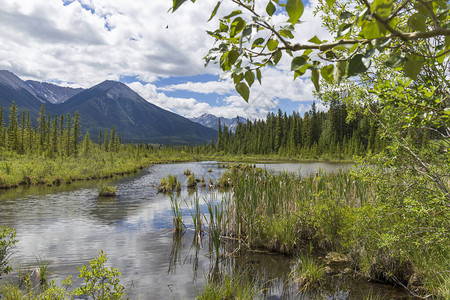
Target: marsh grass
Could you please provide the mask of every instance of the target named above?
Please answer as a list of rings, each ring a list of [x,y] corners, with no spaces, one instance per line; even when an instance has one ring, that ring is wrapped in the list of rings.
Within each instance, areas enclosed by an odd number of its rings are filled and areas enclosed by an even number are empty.
[[[231,275],[227,273],[223,275],[215,276],[209,276],[206,280],[206,284],[203,290],[197,293],[197,299],[201,300],[222,299],[244,299],[248,300],[257,298],[261,294],[262,290],[256,280],[252,279],[244,272],[240,272]]]
[[[183,222],[183,217],[181,205],[181,200],[179,200],[177,196],[171,195],[170,194],[171,207],[173,215],[173,225],[175,232],[180,232],[184,231],[185,227],[184,223]]]
[[[302,291],[319,288],[324,279],[325,269],[324,265],[316,260],[310,255],[301,255],[297,260],[289,276],[291,281],[299,285],[299,290]]]
[[[46,260],[36,257],[37,267],[36,272],[39,278],[38,277],[40,286],[44,286],[47,284],[49,275],[48,270],[49,262]]]
[[[115,197],[116,195],[117,188],[115,186],[111,186],[105,183],[103,183],[99,185],[98,190],[98,195],[101,197]]]
[[[193,173],[189,173],[191,174],[188,177],[187,183],[187,187],[192,189],[197,187],[197,182],[194,174]]]
[[[160,182],[160,186],[158,188],[158,192],[163,193],[173,193],[175,190],[177,193],[181,192],[181,183],[178,181],[177,176],[169,174],[167,178],[163,177]]]
[[[20,288],[19,286],[11,283],[7,283],[0,285],[0,291],[1,299],[10,300],[20,300],[27,299],[24,294],[24,293]]]

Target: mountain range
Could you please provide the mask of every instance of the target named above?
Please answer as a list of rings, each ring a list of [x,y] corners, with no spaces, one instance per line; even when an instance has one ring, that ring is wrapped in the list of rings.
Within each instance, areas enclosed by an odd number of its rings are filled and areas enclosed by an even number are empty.
[[[29,111],[32,119],[37,120],[41,105],[44,104],[46,111],[53,115],[70,113],[73,117],[77,110],[81,118],[80,123],[83,132],[89,131],[91,136],[95,138],[100,130],[104,131],[114,126],[124,142],[170,144],[198,144],[210,141],[217,138],[217,131],[199,124],[181,116],[161,108],[147,101],[126,85],[120,82],[106,80],[88,89],[76,89],[34,81],[24,81],[9,71],[0,71],[0,107],[7,111],[14,100],[18,111]]]
[[[230,118],[226,118],[220,117],[220,118],[214,115],[206,113],[198,117],[192,118],[189,119],[206,127],[212,128],[213,129],[218,130],[219,120],[220,119],[222,129],[223,129],[225,125],[231,132],[235,132],[238,123],[246,123],[247,121],[246,119],[242,117]]]

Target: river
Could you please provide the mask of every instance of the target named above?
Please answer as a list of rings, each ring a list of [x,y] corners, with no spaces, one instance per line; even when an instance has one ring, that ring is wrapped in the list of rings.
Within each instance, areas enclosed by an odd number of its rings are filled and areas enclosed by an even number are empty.
[[[99,198],[97,188],[101,181],[82,181],[56,187],[24,187],[0,192],[0,224],[16,228],[18,242],[12,257],[12,265],[15,270],[25,270],[37,265],[37,259],[48,261],[51,278],[60,284],[66,276],[73,275],[75,287],[81,283],[77,277],[77,267],[96,257],[101,249],[108,255],[110,265],[118,268],[122,274],[120,278],[129,299],[186,299],[195,298],[196,293],[204,284],[205,278],[214,268],[214,263],[210,260],[207,236],[200,247],[192,245],[194,234],[189,230],[179,239],[172,232],[172,215],[169,197],[156,192],[161,179],[169,174],[176,175],[183,184],[181,196],[188,204],[191,199],[186,189],[187,176],[183,175],[184,169],[189,169],[199,178],[217,180],[225,170],[216,162],[192,162],[187,163],[154,165],[134,175],[108,180],[108,184],[117,185],[117,196],[113,198]],[[293,263],[292,259],[284,256],[253,253],[249,252],[223,260],[219,268],[242,269],[251,274],[256,274],[267,282],[266,296],[271,299],[298,298],[297,294],[285,284]],[[355,281],[349,276],[330,276],[325,285],[318,293],[322,296],[335,299],[359,298],[370,290],[388,298],[399,297],[398,291],[390,286],[369,284],[364,281]],[[257,166],[274,170],[286,170],[298,172],[304,175],[317,172],[319,168],[329,171],[351,167],[347,165],[320,163],[258,163]],[[210,193],[208,189],[198,188],[199,199],[208,198]],[[303,294],[304,299],[313,298],[318,295]],[[188,220],[190,214],[184,205],[184,214]]]

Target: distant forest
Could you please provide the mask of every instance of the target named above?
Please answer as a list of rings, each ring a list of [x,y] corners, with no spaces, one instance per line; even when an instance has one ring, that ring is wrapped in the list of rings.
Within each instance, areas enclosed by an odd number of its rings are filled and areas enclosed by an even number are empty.
[[[376,123],[366,116],[358,114],[349,119],[346,105],[337,101],[330,103],[330,109],[326,112],[318,111],[314,102],[312,108],[302,116],[296,112],[290,115],[278,110],[278,114],[269,113],[266,120],[249,121],[239,124],[233,134],[228,128],[219,124],[218,140],[216,145],[218,150],[228,154],[246,154],[269,155],[311,157],[330,157],[339,158],[380,152],[384,147],[383,141],[379,136]]]

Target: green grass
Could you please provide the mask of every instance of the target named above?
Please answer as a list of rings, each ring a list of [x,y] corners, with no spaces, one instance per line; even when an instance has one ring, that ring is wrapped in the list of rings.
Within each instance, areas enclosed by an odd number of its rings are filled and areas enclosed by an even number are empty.
[[[117,188],[113,186],[110,186],[105,183],[102,183],[98,188],[98,192],[100,197],[114,197],[116,196]]]
[[[233,188],[233,196],[224,206],[224,216],[221,227],[222,233],[238,238],[252,248],[261,248],[292,255],[300,252],[303,247],[310,245],[316,250],[341,252],[349,256],[353,269],[358,273],[373,279],[414,287],[411,278],[419,278],[417,292],[446,296],[449,290],[446,286],[448,282],[450,243],[448,231],[449,226],[449,210],[442,210],[442,204],[435,199],[433,205],[425,205],[416,198],[407,198],[403,190],[402,179],[380,171],[387,179],[388,187],[374,185],[369,179],[374,177],[364,176],[363,171],[349,171],[330,174],[321,171],[315,175],[304,177],[288,173],[274,173],[250,168],[244,171],[231,167],[224,176]],[[390,187],[401,187],[398,191]]]
[[[236,299],[249,300],[257,298],[261,294],[262,290],[258,285],[255,280],[250,279],[249,277],[243,273],[232,274],[234,275],[227,274],[221,275],[217,275],[218,279],[213,276],[208,277],[204,289],[198,292],[196,298],[200,300],[231,299],[229,300]]]
[[[291,272],[289,277],[291,281],[296,283],[301,291],[305,290],[316,289],[320,287],[323,280],[324,279],[325,269],[324,265],[315,260],[312,256],[308,255],[304,255],[299,257]]]

